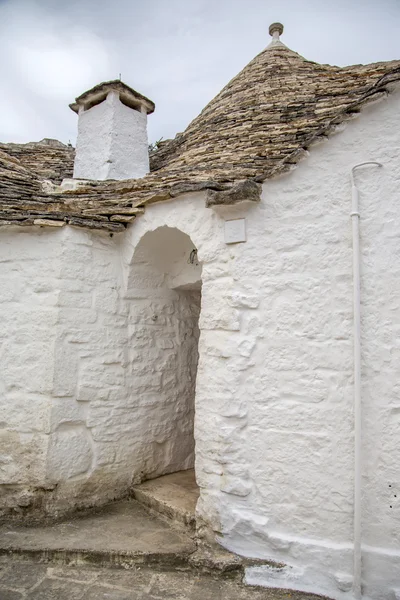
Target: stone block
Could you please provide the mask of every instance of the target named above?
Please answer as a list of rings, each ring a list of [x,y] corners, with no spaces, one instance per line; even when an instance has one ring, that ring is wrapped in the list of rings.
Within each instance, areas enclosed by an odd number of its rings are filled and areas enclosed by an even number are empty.
[[[76,347],[61,340],[57,340],[55,347],[54,378],[53,391],[55,396],[74,396],[78,378],[78,374],[79,356]]]
[[[92,305],[92,294],[88,292],[85,293],[79,292],[62,291],[59,292],[58,299],[58,305],[62,307],[73,309],[78,309],[82,308],[86,309],[90,309]]]
[[[54,398],[52,404],[50,418],[50,431],[54,431],[63,426],[64,425],[73,425],[80,424],[84,425],[86,418],[86,406],[78,402],[73,398],[67,397],[65,398]]]
[[[94,295],[94,306],[97,311],[113,314],[117,312],[119,303],[119,294],[117,289],[108,289],[108,285],[103,287],[99,287],[95,290]]]
[[[93,453],[88,433],[82,425],[70,425],[51,434],[48,453],[47,473],[48,478],[56,482],[65,480],[85,474],[92,467]]]
[[[233,291],[231,297],[229,301],[230,305],[236,308],[250,308],[255,309],[259,307],[260,301],[259,295],[254,293],[245,292],[237,291]]]
[[[220,490],[225,493],[228,494],[241,497],[245,497],[249,495],[253,486],[249,480],[224,474],[221,478],[220,485]]]
[[[223,309],[219,310],[203,308],[200,315],[199,326],[201,330],[216,330],[220,329],[230,331],[240,331],[240,317],[239,312],[235,309],[231,309],[225,306]]]

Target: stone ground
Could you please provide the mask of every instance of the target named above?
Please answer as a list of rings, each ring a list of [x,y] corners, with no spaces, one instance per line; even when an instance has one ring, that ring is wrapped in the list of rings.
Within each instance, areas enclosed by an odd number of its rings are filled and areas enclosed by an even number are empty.
[[[196,493],[190,480],[166,478],[168,494],[158,485],[146,487],[143,494],[148,506],[160,509],[156,513],[135,500],[119,501],[86,514],[76,515],[61,522],[37,525],[11,521],[0,526],[0,600],[240,600],[317,600],[322,598],[310,594],[250,587],[242,584],[242,559],[218,547],[197,547],[193,537],[193,529],[183,526],[182,522],[190,522],[190,514],[196,502],[191,496]],[[183,502],[181,486],[188,490],[189,497]],[[163,518],[171,513],[172,520]]]
[[[130,570],[108,568],[60,566],[50,566],[26,560],[22,561],[11,557],[1,557],[0,568],[0,600],[168,600],[317,600],[317,596],[288,591],[263,589],[242,585],[237,579],[217,578],[191,571],[187,572],[175,570],[166,571],[155,567],[136,567]]]

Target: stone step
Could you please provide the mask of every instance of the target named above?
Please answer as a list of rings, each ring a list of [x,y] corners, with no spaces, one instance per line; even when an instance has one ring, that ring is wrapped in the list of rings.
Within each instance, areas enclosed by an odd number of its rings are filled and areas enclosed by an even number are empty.
[[[158,516],[133,499],[113,503],[84,515],[77,515],[67,520],[53,524],[25,526],[13,522],[0,526],[0,572],[2,561],[10,557],[14,560],[61,565],[107,567],[121,568],[125,570],[148,566],[156,568],[200,572],[242,580],[246,566],[265,564],[281,569],[282,565],[274,565],[268,561],[261,561],[244,559],[229,552],[216,544],[210,545],[197,544],[182,528],[176,528],[165,519]],[[187,510],[187,505],[180,503],[180,518],[190,522],[188,514],[194,519],[193,513]],[[189,484],[190,474],[186,474],[186,487],[190,488],[193,483],[193,473]],[[195,504],[192,496],[192,510]]]
[[[196,483],[194,469],[182,471],[162,476],[158,478],[147,481],[139,485],[133,487],[132,493],[135,499],[150,509],[176,523],[185,525],[194,531],[195,527],[195,512],[197,501],[199,497],[199,489]]]
[[[149,514],[146,509],[133,499],[114,503],[88,515],[74,518],[57,524],[41,526],[20,526],[10,524],[0,527],[0,555],[7,555],[44,562],[52,562],[64,564],[91,564],[101,566],[113,565],[127,568],[137,565],[154,564],[177,567],[187,565],[190,557],[196,550],[196,546],[192,539],[183,532],[176,530],[163,520]]]

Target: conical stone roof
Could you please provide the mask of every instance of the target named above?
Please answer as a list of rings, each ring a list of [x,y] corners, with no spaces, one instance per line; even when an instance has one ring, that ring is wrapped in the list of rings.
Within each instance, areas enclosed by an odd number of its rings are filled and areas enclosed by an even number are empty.
[[[248,178],[265,179],[279,172],[286,163],[309,145],[316,136],[329,133],[331,127],[347,118],[381,90],[391,77],[400,79],[400,61],[353,66],[344,68],[319,64],[307,60],[278,41],[275,41],[248,64],[205,108],[189,126],[183,134],[159,151],[153,161],[153,168],[192,170],[219,181],[229,181]]]

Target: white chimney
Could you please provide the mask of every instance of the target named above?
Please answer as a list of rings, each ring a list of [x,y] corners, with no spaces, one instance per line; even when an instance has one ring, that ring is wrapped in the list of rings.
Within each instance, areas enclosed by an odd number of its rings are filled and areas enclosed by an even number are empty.
[[[104,180],[111,179],[135,179],[144,177],[149,171],[149,159],[147,129],[147,115],[152,113],[155,108],[154,103],[120,81],[116,80],[100,84],[78,97],[69,107],[78,114],[78,133],[73,178],[78,179]]]

